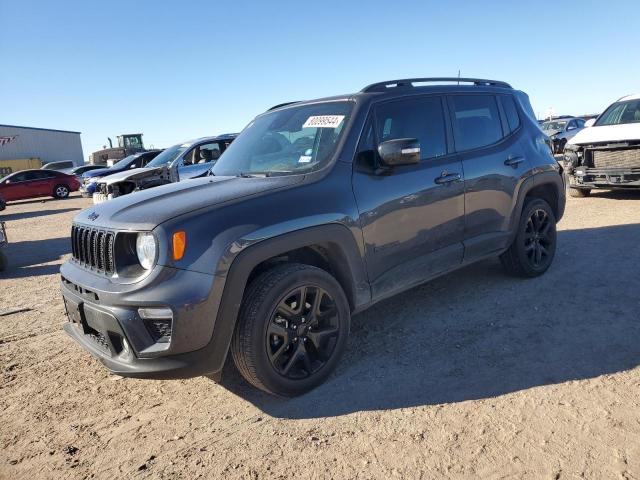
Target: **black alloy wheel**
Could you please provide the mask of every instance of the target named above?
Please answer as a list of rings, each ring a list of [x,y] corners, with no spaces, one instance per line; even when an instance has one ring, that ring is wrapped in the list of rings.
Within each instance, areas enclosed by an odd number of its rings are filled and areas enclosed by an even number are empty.
[[[524,240],[525,244],[524,249],[528,259],[532,266],[537,269],[541,267],[548,261],[551,254],[550,250],[555,241],[555,235],[552,235],[552,220],[544,209],[537,209],[531,213],[526,225]]]
[[[308,285],[299,287],[283,296],[278,304],[266,329],[266,343],[267,353],[272,366],[280,375],[293,380],[308,377],[323,367],[331,356],[336,346],[340,332],[337,307],[334,300],[328,292],[319,286]]]
[[[557,239],[556,224],[556,219],[553,211],[547,202],[540,198],[526,198],[515,237],[510,247],[499,257],[503,266],[510,274],[522,277],[535,277],[543,274],[550,266],[555,255]]]
[[[289,397],[302,394],[320,385],[336,367],[348,341],[351,310],[346,296],[339,282],[329,272],[310,265],[294,263],[283,263],[267,270],[252,280],[245,292],[231,345],[231,352],[235,365],[244,378],[254,386],[272,394]]]

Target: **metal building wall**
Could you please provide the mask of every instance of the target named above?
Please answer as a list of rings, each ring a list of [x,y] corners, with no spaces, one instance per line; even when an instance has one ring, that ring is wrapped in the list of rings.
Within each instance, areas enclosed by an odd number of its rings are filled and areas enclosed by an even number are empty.
[[[0,125],[0,160],[6,160],[37,157],[41,159],[43,164],[54,161],[71,160],[77,165],[85,164],[80,137],[80,132],[74,132],[4,125]]]

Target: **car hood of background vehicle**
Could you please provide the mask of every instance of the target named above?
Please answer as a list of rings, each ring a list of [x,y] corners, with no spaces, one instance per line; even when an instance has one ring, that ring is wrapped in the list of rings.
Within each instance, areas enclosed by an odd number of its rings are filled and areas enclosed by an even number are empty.
[[[122,230],[151,230],[165,221],[199,209],[219,206],[269,191],[295,185],[304,179],[303,175],[284,176],[263,178],[219,177],[211,176],[180,182],[173,183],[125,195],[84,210],[75,217],[74,222],[98,228]]]
[[[147,172],[156,170],[155,169],[141,168],[132,169],[123,171],[106,176],[103,177],[100,181],[101,183],[105,183],[108,185],[126,180],[130,180],[138,174]]]
[[[576,134],[569,142],[571,144],[581,145],[606,142],[614,142],[630,140],[640,140],[640,123],[633,123],[629,124],[614,125],[602,126],[594,126],[585,128]]]
[[[82,174],[83,179],[84,178],[89,178],[103,176],[106,174],[109,174],[109,172],[114,172],[118,170],[112,170],[111,167],[106,167],[104,168],[103,168],[91,170]]]

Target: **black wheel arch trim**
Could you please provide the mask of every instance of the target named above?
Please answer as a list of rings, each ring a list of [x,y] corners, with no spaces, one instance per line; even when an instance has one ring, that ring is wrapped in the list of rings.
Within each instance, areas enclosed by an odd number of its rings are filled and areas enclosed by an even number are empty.
[[[364,262],[352,232],[344,225],[336,223],[306,228],[260,241],[242,250],[233,260],[228,271],[210,342],[205,348],[210,352],[207,362],[207,373],[220,373],[225,363],[249,276],[255,267],[266,260],[297,249],[322,244],[336,246],[330,253],[341,257],[334,263],[342,268],[335,273],[338,281],[344,288],[352,310],[371,302],[371,292],[366,273]]]
[[[535,188],[545,185],[549,185],[554,188],[557,201],[556,209],[557,211],[556,222],[560,221],[564,213],[566,200],[564,179],[556,170],[540,172],[526,178],[521,185],[518,194],[516,205],[512,212],[511,223],[511,241],[517,233],[517,228],[523,209],[525,199],[530,192]],[[551,205],[552,209],[555,206]]]

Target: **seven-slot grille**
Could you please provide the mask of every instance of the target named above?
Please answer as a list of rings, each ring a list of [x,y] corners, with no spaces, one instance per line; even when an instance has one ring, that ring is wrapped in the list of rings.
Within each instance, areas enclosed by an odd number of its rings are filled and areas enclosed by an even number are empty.
[[[89,268],[94,269],[109,275],[113,274],[115,269],[114,260],[114,253],[115,233],[107,231],[85,227],[73,224],[71,234],[73,259],[82,265]]]
[[[601,150],[592,150],[592,156],[593,166],[596,168],[636,168],[640,167],[640,148],[634,149]]]

